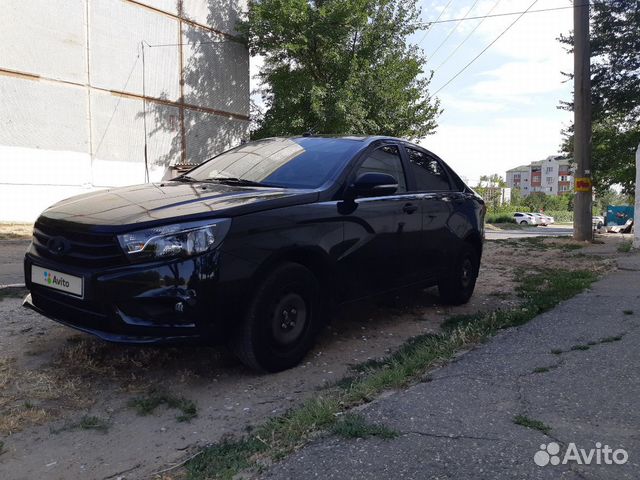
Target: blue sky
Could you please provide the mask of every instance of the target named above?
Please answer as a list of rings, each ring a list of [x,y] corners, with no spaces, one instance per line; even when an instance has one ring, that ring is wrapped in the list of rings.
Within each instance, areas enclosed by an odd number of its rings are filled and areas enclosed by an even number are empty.
[[[503,177],[507,169],[558,153],[562,128],[570,123],[573,114],[557,109],[561,100],[571,100],[572,84],[560,73],[573,71],[572,58],[556,39],[562,33],[568,33],[572,27],[572,8],[561,10],[526,14],[472,65],[438,94],[444,113],[439,117],[437,131],[419,142],[440,156],[473,186],[483,174],[500,173]],[[419,31],[409,40],[423,48],[428,59],[427,70],[436,70],[429,90],[433,94],[500,34],[517,16],[499,17],[433,25],[430,32]],[[485,15],[490,11],[494,14],[525,11],[534,0],[453,0],[442,13],[449,0],[421,0],[423,21],[435,20],[442,12],[441,20]],[[538,0],[531,10],[572,6],[571,0]],[[262,63],[261,58],[251,58],[251,76],[256,74]],[[468,40],[456,49],[477,25]],[[259,85],[252,78],[252,90]]]
[[[472,65],[438,94],[444,112],[439,119],[437,132],[421,141],[423,145],[438,154],[473,185],[480,175],[495,173],[503,175],[506,169],[557,153],[561,138],[561,129],[571,121],[571,113],[556,109],[561,100],[570,100],[572,85],[559,72],[572,72],[572,58],[556,40],[560,33],[568,33],[572,27],[572,9],[552,11],[526,14]],[[435,24],[425,39],[423,32],[418,32],[411,40],[422,47],[429,58],[427,69],[435,70],[430,90],[435,92],[499,35],[517,16],[485,19],[462,46],[446,62],[442,64],[481,20]],[[484,16],[493,8],[493,13],[524,11],[534,0],[452,0],[441,19],[464,17],[472,5],[476,4],[467,16]],[[424,20],[435,20],[449,0],[423,0],[422,15]],[[570,0],[538,0],[532,10],[570,6]],[[453,31],[447,42],[441,42]]]

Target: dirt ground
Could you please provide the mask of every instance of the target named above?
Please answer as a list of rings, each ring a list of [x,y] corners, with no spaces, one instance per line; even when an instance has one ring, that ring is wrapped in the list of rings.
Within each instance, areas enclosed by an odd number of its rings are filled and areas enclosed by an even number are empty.
[[[384,356],[414,335],[437,331],[441,322],[449,315],[512,307],[519,302],[514,290],[516,276],[541,268],[592,269],[604,272],[612,267],[619,236],[585,248],[571,240],[553,238],[487,242],[475,294],[467,305],[451,308],[439,304],[436,289],[416,290],[382,299],[350,305],[340,310],[302,366],[272,376],[255,374],[241,365],[223,347],[128,347],[108,344],[61,326],[21,307],[21,291],[0,291],[0,479],[130,479],[153,478],[155,473],[188,458],[195,451],[228,435],[241,434],[271,416],[278,415],[349,373],[354,364]],[[142,416],[136,408],[153,400],[163,404],[153,410],[153,403]],[[186,403],[196,406],[196,417],[185,421]]]

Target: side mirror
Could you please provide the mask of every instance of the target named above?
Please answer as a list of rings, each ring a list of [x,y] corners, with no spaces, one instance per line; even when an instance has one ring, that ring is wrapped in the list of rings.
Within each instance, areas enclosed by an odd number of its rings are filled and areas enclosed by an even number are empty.
[[[398,187],[398,181],[391,175],[383,173],[368,172],[360,175],[350,186],[347,191],[347,198],[366,197],[371,197],[389,195],[395,193]]]

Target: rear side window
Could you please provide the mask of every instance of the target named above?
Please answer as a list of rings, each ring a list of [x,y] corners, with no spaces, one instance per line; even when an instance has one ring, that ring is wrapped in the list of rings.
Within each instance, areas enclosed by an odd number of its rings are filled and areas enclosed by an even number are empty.
[[[363,162],[357,171],[356,178],[364,173],[374,172],[377,173],[383,173],[391,175],[398,181],[398,188],[396,193],[402,193],[407,191],[405,176],[399,151],[397,146],[393,145],[387,145],[379,148],[370,153]]]
[[[410,148],[406,148],[407,153],[409,158],[416,182],[417,191],[449,191],[451,188],[446,172],[437,160],[420,151]]]

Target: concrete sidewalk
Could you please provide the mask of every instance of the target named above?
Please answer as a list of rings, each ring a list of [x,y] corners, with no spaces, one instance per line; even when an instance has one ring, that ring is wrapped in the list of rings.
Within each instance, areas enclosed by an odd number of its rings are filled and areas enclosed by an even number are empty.
[[[640,469],[640,256],[625,257],[625,270],[616,271],[593,285],[591,290],[579,295],[521,327],[507,330],[428,376],[430,380],[378,400],[360,411],[369,421],[386,425],[400,434],[393,440],[372,439],[351,440],[333,437],[322,438],[271,468],[263,477],[271,479],[329,478],[334,479],[605,479],[639,478]],[[595,465],[596,456],[589,465],[574,463],[540,466],[534,462],[534,455],[551,442],[559,443],[561,462],[570,443],[588,452],[599,445],[627,451],[628,461],[623,465]],[[551,429],[547,436],[538,430],[514,424],[517,415],[542,422]],[[537,456],[542,460],[551,458],[542,453]]]

